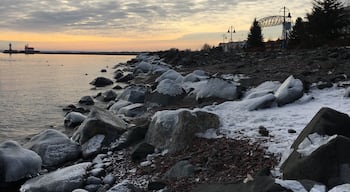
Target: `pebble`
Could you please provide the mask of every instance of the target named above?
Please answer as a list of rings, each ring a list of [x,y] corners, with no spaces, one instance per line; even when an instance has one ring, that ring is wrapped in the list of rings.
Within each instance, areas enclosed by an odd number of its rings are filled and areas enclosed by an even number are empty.
[[[96,177],[100,177],[104,175],[105,174],[105,170],[102,168],[94,168],[96,169],[92,169],[90,172],[90,174]]]
[[[109,174],[105,176],[103,180],[104,185],[105,184],[108,184],[112,186],[114,183],[115,185],[116,179],[116,177],[114,175],[110,174]]]
[[[86,185],[85,188],[88,192],[96,192],[101,186],[102,185],[90,184],[88,185]]]
[[[102,184],[102,180],[101,179],[94,176],[89,176],[86,181],[86,184],[89,184],[87,185],[92,184]]]

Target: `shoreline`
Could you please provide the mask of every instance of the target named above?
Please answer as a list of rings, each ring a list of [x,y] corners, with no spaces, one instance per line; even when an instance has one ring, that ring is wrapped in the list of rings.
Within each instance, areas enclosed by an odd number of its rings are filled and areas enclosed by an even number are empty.
[[[135,56],[140,54],[144,52],[130,52],[126,51],[120,52],[99,52],[91,51],[93,52],[88,51],[84,52],[86,51],[36,51],[33,53],[25,53],[24,51],[20,51],[6,52],[6,50],[1,53],[6,54],[25,54],[29,55],[34,54],[61,54],[84,55],[126,55]]]

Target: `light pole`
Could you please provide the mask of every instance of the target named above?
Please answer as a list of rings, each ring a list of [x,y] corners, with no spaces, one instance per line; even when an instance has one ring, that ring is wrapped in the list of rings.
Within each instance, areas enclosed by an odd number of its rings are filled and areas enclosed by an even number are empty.
[[[230,42],[233,42],[232,35],[233,33],[237,33],[236,32],[232,25],[231,25],[228,30],[227,33],[230,33]]]
[[[291,17],[290,10],[284,6],[284,7],[280,9],[283,10],[283,25],[282,36],[283,40],[282,44],[282,48],[286,48],[287,46],[287,31],[291,29]],[[286,16],[286,11],[287,9],[288,11],[288,15]],[[288,18],[288,22],[287,23],[286,17],[287,17]]]

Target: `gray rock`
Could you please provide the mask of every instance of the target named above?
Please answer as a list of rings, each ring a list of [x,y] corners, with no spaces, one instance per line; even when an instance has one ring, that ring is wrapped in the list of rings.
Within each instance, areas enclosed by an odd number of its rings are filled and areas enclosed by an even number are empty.
[[[101,186],[97,191],[98,192],[107,192],[107,190],[111,188],[111,185],[107,184],[105,184]]]
[[[0,144],[0,183],[7,182],[14,182],[38,173],[42,165],[42,161],[39,155],[32,151],[24,148],[20,146],[17,142],[13,141],[6,141]]]
[[[94,184],[99,185],[97,184],[102,184],[102,180],[100,178],[93,176],[89,176],[86,180],[86,184],[89,185],[90,184]]]
[[[102,185],[94,184],[89,184],[85,186],[85,189],[90,192],[96,192],[101,186]]]
[[[284,179],[308,179],[323,183],[329,188],[346,182],[350,182],[350,174],[347,173],[350,171],[350,156],[344,153],[350,146],[350,130],[348,125],[350,124],[350,117],[346,114],[341,113],[329,108],[322,108],[314,117],[304,129],[293,143],[291,148],[292,152],[288,157],[281,167]]]
[[[91,163],[82,163],[60,169],[31,179],[25,182],[21,187],[20,192],[40,192],[44,191],[57,192],[70,192],[75,189],[82,188],[84,184],[84,176],[87,170],[91,165]]]
[[[113,185],[114,185],[116,181],[116,177],[112,174],[109,174],[105,176],[103,180],[104,185],[105,184],[108,184],[112,186]]]
[[[84,96],[79,100],[79,104],[88,105],[94,105],[94,102],[93,97],[89,96]]]
[[[118,184],[114,186],[106,192],[141,192],[142,190],[133,185],[127,181],[123,181],[123,182]]]
[[[122,93],[117,97],[117,99],[122,100],[128,101],[132,103],[144,103],[145,98],[145,94],[147,90],[148,89],[144,86],[138,85],[132,85],[127,87],[126,87]]]
[[[114,84],[113,83],[113,81],[107,78],[103,77],[98,77],[91,82],[90,83],[90,84],[95,86],[98,87],[104,87],[110,85]]]
[[[82,145],[82,152],[83,158],[88,158],[96,155],[101,152],[103,146],[104,138],[105,140],[105,135],[97,134],[99,135],[96,135],[91,138],[86,142]]]
[[[106,174],[105,170],[102,168],[95,168],[91,170],[90,173],[91,175],[97,177],[101,177]]]
[[[64,126],[67,128],[73,128],[81,124],[86,118],[86,116],[78,112],[71,112],[67,114],[64,119]]]
[[[282,106],[293,102],[302,97],[304,93],[303,90],[303,84],[300,79],[296,79],[292,76],[289,76],[282,84],[277,90],[275,93],[276,101],[279,106]]]
[[[120,114],[122,114],[128,117],[135,117],[143,115],[146,111],[147,110],[145,105],[140,103],[133,103],[135,104],[128,105],[124,107],[123,107],[117,112]]]
[[[108,90],[108,91],[103,92],[101,96],[102,96],[102,100],[105,102],[108,102],[113,100],[117,97],[117,93],[116,92],[112,90]]]
[[[117,114],[121,108],[129,105],[133,103],[130,102],[125,100],[118,100],[117,102],[112,105],[109,109],[109,111],[110,111]]]
[[[165,173],[164,178],[181,178],[192,177],[197,169],[197,167],[196,167],[189,162],[190,161],[185,160],[177,163],[172,167]]]
[[[144,139],[147,132],[149,123],[147,122],[146,124],[133,127],[129,130],[120,136],[120,137],[116,142],[112,143],[111,147],[113,151],[120,150],[124,148],[128,147],[139,142],[140,141]]]
[[[150,154],[154,153],[154,149],[156,149],[151,145],[147,143],[143,142],[134,147],[133,151],[131,153],[131,157],[133,161],[139,161],[147,157],[148,154]]]
[[[133,79],[134,79],[134,75],[130,73],[125,75],[124,75],[116,80],[116,82],[127,82]]]
[[[196,134],[194,133],[203,132],[211,128],[218,128],[220,124],[220,121],[218,116],[214,114],[202,111],[192,111],[182,109],[178,110],[170,110],[160,111],[156,113],[153,117],[146,135],[145,141],[159,149],[169,149],[169,152],[174,152],[183,149],[189,145],[192,141]]]
[[[108,111],[103,110],[95,108],[90,113],[87,118],[79,127],[77,131],[73,134],[72,139],[77,142],[81,144],[83,144],[91,138],[96,135],[100,134],[105,135],[105,142],[109,144],[109,143],[117,138],[123,133],[126,131],[127,124],[121,119]]]
[[[56,130],[52,129],[48,129],[33,137],[25,146],[27,148],[34,151],[41,157],[42,161],[42,165],[45,167],[54,167],[59,166],[63,163],[74,160],[78,159],[81,155],[81,147],[75,142],[71,140],[64,134]]]

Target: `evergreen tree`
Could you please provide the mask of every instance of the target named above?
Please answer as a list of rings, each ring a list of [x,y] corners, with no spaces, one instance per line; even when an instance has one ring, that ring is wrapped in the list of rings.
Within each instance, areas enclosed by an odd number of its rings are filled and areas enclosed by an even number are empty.
[[[262,33],[261,27],[256,19],[254,19],[253,23],[250,29],[250,33],[248,35],[247,44],[247,48],[252,49],[259,48],[263,48],[264,46],[263,38]]]
[[[308,44],[308,38],[307,28],[307,23],[303,21],[301,17],[298,17],[296,20],[295,24],[292,29],[288,36],[288,43],[289,47],[294,48],[298,47],[302,47]]]
[[[317,46],[331,42],[343,36],[343,32],[344,27],[348,26],[349,21],[345,13],[343,4],[338,0],[314,0],[313,5],[312,13],[307,14],[308,24],[308,32],[310,33],[310,37],[316,47]]]

